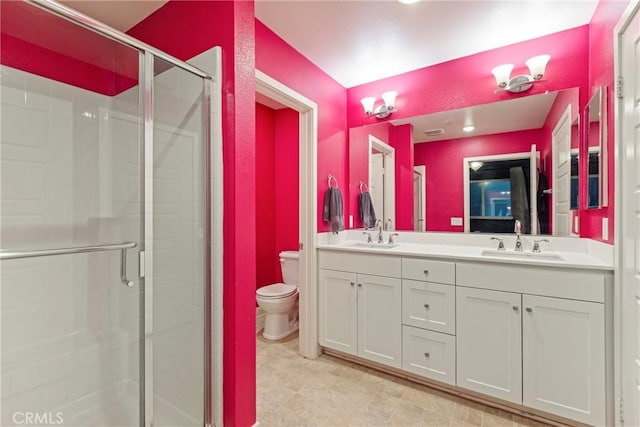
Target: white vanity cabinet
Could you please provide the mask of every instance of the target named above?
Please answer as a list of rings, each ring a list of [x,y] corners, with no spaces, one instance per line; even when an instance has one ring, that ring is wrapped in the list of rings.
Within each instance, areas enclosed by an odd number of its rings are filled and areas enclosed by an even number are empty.
[[[456,301],[457,323],[457,385],[467,389],[516,403],[522,403],[522,380],[521,295],[514,293],[462,287],[457,287]]]
[[[371,360],[375,362],[398,368],[402,367],[402,337],[400,260],[382,256],[354,254],[343,254],[336,252],[320,252],[319,261],[319,341],[322,346]],[[372,274],[385,272],[385,276]]]
[[[598,303],[527,295],[523,295],[522,329],[523,341],[523,405],[595,425],[606,425],[605,402],[605,329],[604,304]]]
[[[607,350],[605,330],[605,308],[606,274],[598,271],[575,271],[519,266],[519,280],[515,280],[516,266],[458,263],[457,268],[457,382],[458,386],[592,425],[607,425],[606,403],[607,395],[605,354]],[[536,295],[541,289],[554,296]],[[507,292],[503,289],[511,289],[519,292]],[[536,283],[542,277],[546,282]]]

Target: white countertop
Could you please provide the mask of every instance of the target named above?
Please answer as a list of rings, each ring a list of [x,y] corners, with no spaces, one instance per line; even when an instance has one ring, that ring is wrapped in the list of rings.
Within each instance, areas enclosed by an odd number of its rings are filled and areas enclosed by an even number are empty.
[[[499,263],[562,268],[602,270],[612,271],[614,266],[584,252],[556,251],[545,251],[543,247],[541,253],[535,254],[526,249],[522,252],[516,252],[511,249],[501,252],[496,251],[494,247],[490,247],[439,244],[421,243],[398,243],[395,247],[390,247],[386,244],[372,244],[366,245],[362,240],[346,240],[335,243],[318,243],[317,248],[321,250],[332,250],[362,253],[383,254],[401,256],[419,256],[456,261],[466,261]],[[550,259],[555,256],[562,259]]]

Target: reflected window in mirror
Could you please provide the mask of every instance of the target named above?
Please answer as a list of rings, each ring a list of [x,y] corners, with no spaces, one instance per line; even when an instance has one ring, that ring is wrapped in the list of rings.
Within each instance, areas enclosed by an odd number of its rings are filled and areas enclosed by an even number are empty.
[[[469,197],[470,231],[475,232],[500,233],[514,233],[515,219],[521,220],[523,234],[531,233],[530,206],[530,159],[501,160],[482,162],[470,162],[469,173]]]
[[[579,160],[580,138],[579,124],[580,120],[578,114],[571,125],[571,150],[570,183],[570,210],[579,210]]]
[[[593,150],[591,147],[589,151],[588,172],[588,185],[587,192],[588,196],[587,205],[588,208],[596,208],[600,207],[600,196],[599,192],[600,184],[599,176],[600,162],[600,154],[598,149],[595,146]]]

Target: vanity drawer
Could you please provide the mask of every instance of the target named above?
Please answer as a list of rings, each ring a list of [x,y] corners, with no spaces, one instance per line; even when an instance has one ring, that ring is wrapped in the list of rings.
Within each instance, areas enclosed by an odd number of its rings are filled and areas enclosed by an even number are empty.
[[[403,258],[402,261],[402,278],[449,284],[455,284],[455,263],[451,262],[421,259]]]
[[[456,345],[454,336],[420,329],[409,326],[403,326],[403,359],[402,368],[407,371],[428,378],[452,385],[456,383],[455,365]]]
[[[604,273],[600,271],[527,266],[523,265],[484,263],[456,263],[456,269],[457,285],[461,286],[537,295],[597,302],[604,303],[606,278]]]
[[[429,282],[417,281],[402,279],[402,308],[403,324],[421,328],[454,335],[455,331],[455,287],[447,285]]]
[[[394,277],[401,278],[401,257],[370,254],[348,253],[341,251],[334,251],[328,250],[326,251],[319,251],[319,268],[379,276]]]

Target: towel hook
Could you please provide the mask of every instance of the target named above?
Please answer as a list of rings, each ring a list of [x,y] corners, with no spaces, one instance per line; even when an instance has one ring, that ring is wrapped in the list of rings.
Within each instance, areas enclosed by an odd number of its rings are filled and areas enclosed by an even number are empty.
[[[368,191],[368,186],[365,182],[361,181],[360,182],[359,186],[360,188],[360,193],[364,193],[364,192]]]
[[[335,185],[333,186],[334,188],[338,188],[338,183],[336,179],[333,175],[329,174],[328,177],[328,187],[331,188],[332,186],[331,183],[332,179]]]

